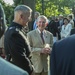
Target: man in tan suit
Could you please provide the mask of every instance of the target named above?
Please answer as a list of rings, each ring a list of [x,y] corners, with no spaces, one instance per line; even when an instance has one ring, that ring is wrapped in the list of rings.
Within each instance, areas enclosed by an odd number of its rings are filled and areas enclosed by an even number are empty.
[[[37,18],[37,22],[36,22],[38,26],[38,28],[32,31],[31,31],[27,34],[28,40],[29,40],[32,51],[32,55],[31,53],[32,59],[31,60],[33,64],[34,68],[35,75],[48,75],[48,62],[47,58],[50,53],[51,53],[51,49],[53,44],[53,37],[52,33],[51,33],[46,30],[45,29],[46,26],[48,21],[47,22],[47,18],[43,15],[41,15]],[[43,37],[41,38],[40,34],[41,36],[41,31],[43,33]]]

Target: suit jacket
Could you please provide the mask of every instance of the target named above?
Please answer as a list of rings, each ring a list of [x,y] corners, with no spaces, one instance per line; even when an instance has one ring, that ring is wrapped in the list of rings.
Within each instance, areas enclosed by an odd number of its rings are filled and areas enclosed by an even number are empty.
[[[53,42],[53,36],[50,32],[45,30],[45,35],[44,33],[45,37],[45,40],[44,38],[45,43],[44,45],[40,36],[40,34],[37,29],[36,30],[30,31],[27,35],[28,39],[30,43],[30,45],[32,49],[32,55],[31,53],[32,59],[31,60],[32,62],[34,67],[34,71],[37,73],[43,72],[42,71],[43,69],[46,73],[48,70],[47,59],[48,55],[42,54],[40,53],[42,48],[44,48],[45,44],[49,44],[52,48]]]
[[[13,22],[9,28],[7,30],[5,34],[4,43],[4,47],[6,49],[4,49],[7,57],[8,55],[9,57],[9,53],[12,59],[12,63],[27,71],[30,75],[32,71],[32,66],[30,62],[29,57],[31,50],[30,52],[30,47],[28,42],[24,34],[24,32],[22,28],[23,28],[21,25],[14,22]]]
[[[48,26],[48,31],[50,31],[53,35],[54,37],[58,37],[58,38],[59,41],[61,37],[60,36],[60,32],[59,25],[60,27],[59,22],[60,21],[55,22],[54,20],[51,20],[48,25],[47,28]],[[57,35],[58,33],[58,36]]]
[[[53,35],[54,36],[55,36],[56,38],[57,34],[59,34],[58,26],[59,28],[59,22],[56,22],[53,20],[49,22],[51,23],[48,24],[48,31],[50,31]]]
[[[8,62],[0,57],[0,75],[28,75],[28,73],[22,69]]]
[[[51,74],[52,75],[75,75],[75,35],[73,35],[69,37],[59,41],[55,43],[54,43],[51,54],[51,57],[50,60],[51,58],[50,63],[50,68],[51,72],[50,70]]]

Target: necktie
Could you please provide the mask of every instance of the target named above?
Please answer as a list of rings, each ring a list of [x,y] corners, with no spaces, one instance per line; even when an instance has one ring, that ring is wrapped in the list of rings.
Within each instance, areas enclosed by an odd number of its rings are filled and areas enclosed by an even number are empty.
[[[42,31],[40,35],[44,45],[45,42],[43,36],[43,32]]]

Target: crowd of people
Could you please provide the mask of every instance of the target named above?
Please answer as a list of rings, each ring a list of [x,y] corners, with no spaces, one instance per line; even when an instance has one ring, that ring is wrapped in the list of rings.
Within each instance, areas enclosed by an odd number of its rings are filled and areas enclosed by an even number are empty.
[[[60,15],[57,17],[52,18],[52,19],[48,25],[48,32],[49,30],[52,34],[53,32],[53,35],[54,39],[53,39],[55,43],[57,40],[60,40],[69,36],[70,36],[71,32],[71,30],[75,27],[74,24],[73,15],[69,14],[71,15],[69,15],[66,17],[65,17],[62,15]]]
[[[48,56],[50,60],[50,69],[49,67],[50,73],[52,75],[74,75],[75,73],[75,65],[74,67],[75,59],[74,60],[75,52],[75,46],[74,48],[75,40],[75,35],[72,34],[75,34],[75,30],[74,28],[75,26],[73,18],[73,15],[69,15],[66,17],[62,16],[64,15],[59,15],[58,17],[54,17],[54,16],[50,19],[48,19],[45,15],[41,15],[39,12],[35,12],[34,16],[36,20],[32,21],[31,22],[32,10],[29,6],[23,5],[18,5],[14,10],[14,18],[12,22],[8,28],[3,31],[2,30],[3,26],[5,29],[5,25],[3,21],[1,22],[3,22],[2,27],[0,24],[0,33],[3,33],[0,36],[0,43],[2,43],[3,44],[0,49],[0,56],[4,58],[5,59],[0,58],[0,73],[1,75],[5,75],[7,72],[7,75],[48,75]],[[6,68],[5,70],[3,67],[3,65],[8,65],[4,67]],[[32,24],[30,25],[29,26],[29,21]],[[0,17],[1,19],[1,15]],[[8,67],[8,71],[7,69]]]

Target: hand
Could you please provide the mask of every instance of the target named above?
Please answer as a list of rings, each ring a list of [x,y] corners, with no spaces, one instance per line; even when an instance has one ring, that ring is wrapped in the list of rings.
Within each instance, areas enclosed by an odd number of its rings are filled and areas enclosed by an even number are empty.
[[[46,54],[50,54],[51,51],[50,48],[45,48],[45,52]]]
[[[41,53],[46,54],[50,54],[50,48],[43,48],[41,51]]]
[[[50,56],[52,49],[53,48],[50,48],[51,49],[47,52]]]
[[[45,55],[45,49],[44,47],[41,51],[41,53],[44,53]]]

